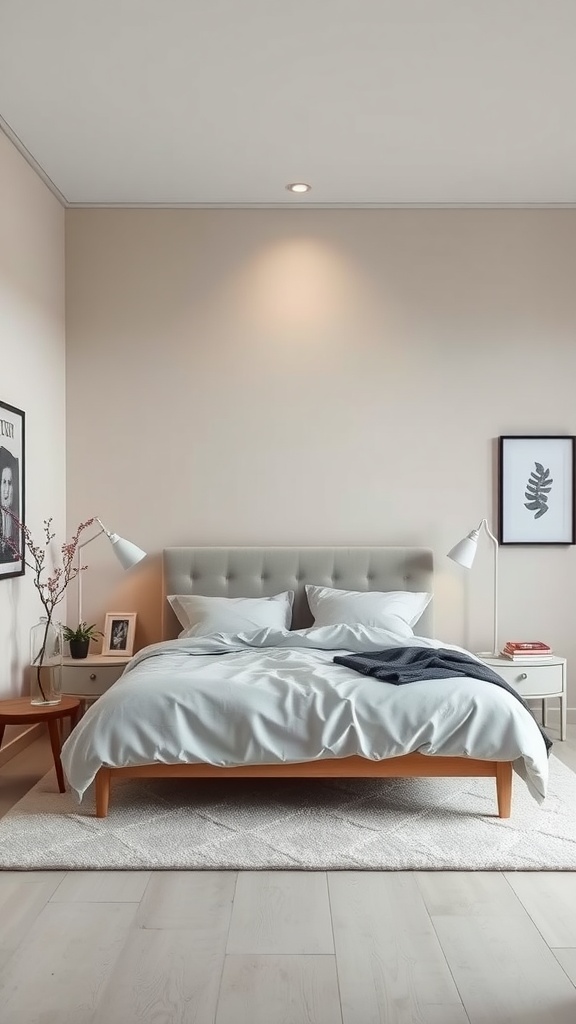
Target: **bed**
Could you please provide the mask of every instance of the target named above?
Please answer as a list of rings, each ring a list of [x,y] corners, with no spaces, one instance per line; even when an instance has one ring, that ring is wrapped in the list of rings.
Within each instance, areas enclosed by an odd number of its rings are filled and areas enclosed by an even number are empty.
[[[335,653],[391,643],[382,630],[346,624],[314,629],[305,586],[345,592],[404,592],[409,595],[433,592],[433,558],[429,549],[405,547],[237,548],[167,548],[163,554],[162,642],[139,652],[116,683],[89,710],[63,746],[62,763],[69,784],[79,799],[95,779],[97,817],[107,817],[112,780],[129,778],[354,777],[494,777],[499,817],[510,817],[513,767],[539,801],[546,793],[547,759],[541,732],[531,714],[508,693],[476,680],[441,680],[399,688],[367,678],[333,663]],[[264,629],[236,634],[220,633],[177,639],[182,629],[165,595],[201,595],[224,598],[271,598],[287,591],[294,593],[291,629]],[[433,637],[432,602],[417,621],[415,644],[441,646]]]

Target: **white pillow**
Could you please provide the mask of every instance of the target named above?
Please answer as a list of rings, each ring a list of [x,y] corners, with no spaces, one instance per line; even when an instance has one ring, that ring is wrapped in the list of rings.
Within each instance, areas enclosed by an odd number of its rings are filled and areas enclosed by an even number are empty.
[[[263,628],[290,629],[294,591],[288,591],[270,597],[252,598],[229,598],[198,595],[169,595],[168,600],[184,629],[178,636],[201,636],[216,632],[237,633]]]
[[[359,624],[370,627],[386,627],[385,620],[393,616],[410,627],[414,626],[431,600],[433,595],[426,593],[417,593],[405,591],[381,592],[359,592],[340,590],[324,587],[306,585],[306,593],[310,609],[314,617],[314,626],[322,626],[340,624]]]

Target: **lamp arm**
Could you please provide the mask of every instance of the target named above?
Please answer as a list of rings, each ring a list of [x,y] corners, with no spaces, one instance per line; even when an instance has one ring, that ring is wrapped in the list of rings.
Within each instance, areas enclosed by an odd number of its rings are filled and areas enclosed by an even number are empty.
[[[109,533],[99,519],[95,516],[95,520],[99,523],[101,529],[87,540],[78,544],[77,551],[77,620],[78,626],[83,621],[82,616],[82,574],[80,556],[80,551],[103,533]]]
[[[493,653],[496,657],[499,653],[498,646],[498,550],[499,546],[496,538],[490,530],[486,519],[483,519],[478,529],[484,528],[488,536],[494,544],[494,584],[493,607],[494,611],[493,630]]]

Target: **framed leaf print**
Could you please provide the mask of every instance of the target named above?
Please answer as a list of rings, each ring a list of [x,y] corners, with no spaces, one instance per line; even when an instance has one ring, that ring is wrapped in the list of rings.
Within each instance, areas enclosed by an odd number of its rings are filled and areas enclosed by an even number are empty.
[[[499,544],[561,544],[568,545],[576,543],[575,513],[575,436],[500,436],[499,442]]]

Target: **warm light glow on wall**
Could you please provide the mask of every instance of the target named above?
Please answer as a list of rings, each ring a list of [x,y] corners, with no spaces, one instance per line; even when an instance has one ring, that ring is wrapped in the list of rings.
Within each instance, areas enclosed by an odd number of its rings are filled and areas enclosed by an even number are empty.
[[[241,280],[237,282],[237,298],[241,314],[258,328],[268,330],[322,332],[357,313],[361,300],[362,289],[353,266],[342,258],[338,252],[317,240],[306,237],[288,240],[265,249],[246,267]]]

